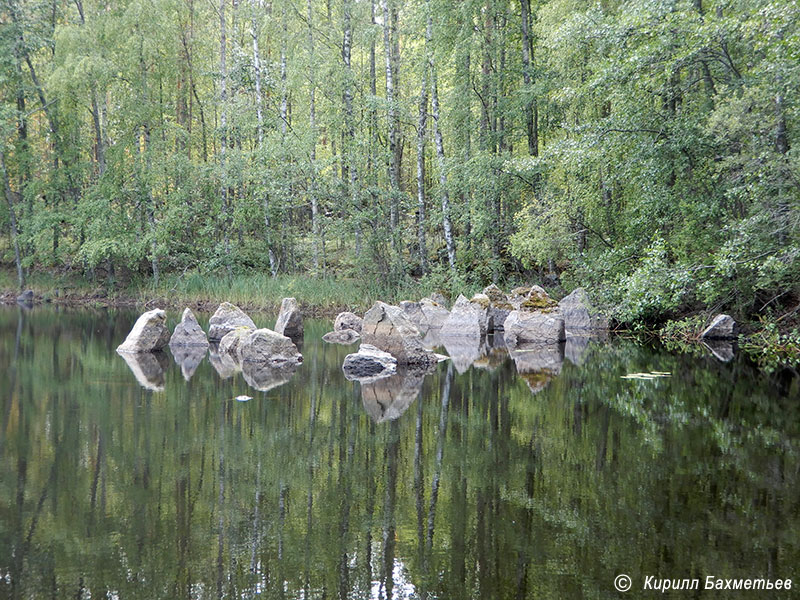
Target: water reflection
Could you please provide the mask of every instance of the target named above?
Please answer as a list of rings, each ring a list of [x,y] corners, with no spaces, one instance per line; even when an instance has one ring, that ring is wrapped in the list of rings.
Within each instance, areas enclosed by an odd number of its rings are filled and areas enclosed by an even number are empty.
[[[347,381],[340,370],[344,356],[353,349],[317,342],[331,324],[306,322],[305,363],[282,385],[258,392],[235,370],[224,380],[212,360],[198,362],[188,383],[177,366],[154,359],[164,374],[159,395],[140,385],[114,350],[137,316],[126,312],[62,312],[35,308],[32,312],[0,311],[0,597],[5,598],[391,598],[614,598],[612,579],[625,568],[639,586],[646,574],[685,576],[766,574],[798,581],[800,560],[800,388],[793,372],[758,373],[739,356],[724,364],[715,358],[673,354],[621,340],[533,349],[502,359],[504,350],[491,351],[461,374],[455,362],[441,363],[433,373],[365,384]],[[630,372],[670,371],[674,376],[653,381],[621,379]],[[526,376],[550,378],[535,396],[518,369]],[[246,404],[230,400],[243,392],[254,397]]]
[[[188,346],[170,346],[169,348],[175,362],[180,368],[186,382],[190,380],[205,357],[208,351],[208,347]]]
[[[162,351],[157,352],[129,353],[119,353],[119,355],[125,362],[139,384],[145,389],[159,392],[164,390],[165,382],[165,372],[169,365],[167,355]]]
[[[219,348],[218,344],[211,344],[209,348],[209,360],[211,364],[222,379],[229,379],[241,371],[241,367],[227,352],[219,352]]]
[[[288,382],[292,377],[298,368],[298,364],[291,364],[286,366],[276,367],[260,363],[245,362],[241,366],[243,377],[247,384],[256,390],[265,392],[282,385]]]
[[[703,346],[707,348],[714,357],[722,362],[726,363],[731,361],[735,358],[736,348],[735,342],[730,340],[713,340],[709,339],[702,342]]]
[[[556,376],[560,373],[564,362],[566,343],[553,343],[551,344],[520,344],[513,349],[509,353],[521,378],[526,382],[531,392],[535,394],[541,391]]]
[[[404,414],[419,395],[426,375],[425,371],[406,368],[401,367],[395,375],[374,379],[363,380],[360,384],[363,407],[375,423],[397,419]]]
[[[451,362],[455,367],[459,374],[463,374],[477,361],[487,354],[486,338],[472,337],[468,336],[454,337],[445,337],[441,339],[442,344],[449,357]]]

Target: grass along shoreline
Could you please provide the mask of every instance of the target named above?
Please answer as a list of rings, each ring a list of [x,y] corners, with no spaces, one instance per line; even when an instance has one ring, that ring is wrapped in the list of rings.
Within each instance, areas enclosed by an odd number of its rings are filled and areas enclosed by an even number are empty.
[[[437,290],[433,287],[411,281],[396,285],[347,279],[280,276],[273,278],[269,274],[239,275],[228,278],[189,273],[163,277],[159,284],[133,282],[125,286],[109,286],[63,275],[52,275],[48,273],[34,273],[29,277],[25,288],[34,292],[37,301],[69,306],[183,309],[187,306],[197,310],[213,312],[221,302],[228,301],[247,311],[277,311],[284,297],[295,297],[308,316],[333,316],[345,310],[363,313],[377,300],[395,303],[404,300],[417,300]],[[13,273],[2,271],[0,275],[0,303],[14,304],[19,293]]]

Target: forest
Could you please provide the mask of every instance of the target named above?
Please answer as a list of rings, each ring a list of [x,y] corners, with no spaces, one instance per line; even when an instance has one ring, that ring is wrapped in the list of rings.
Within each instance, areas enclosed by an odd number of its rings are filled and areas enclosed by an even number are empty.
[[[244,273],[353,281],[407,282],[444,290],[528,280],[563,290],[585,285],[619,323],[654,323],[699,311],[724,310],[750,319],[796,317],[800,292],[800,218],[798,134],[800,71],[800,4],[787,0],[218,0],[3,0],[0,10],[0,170],[5,197],[0,209],[0,260],[21,289],[35,272],[66,273],[86,280],[151,285],[167,278],[193,275],[224,280]]]

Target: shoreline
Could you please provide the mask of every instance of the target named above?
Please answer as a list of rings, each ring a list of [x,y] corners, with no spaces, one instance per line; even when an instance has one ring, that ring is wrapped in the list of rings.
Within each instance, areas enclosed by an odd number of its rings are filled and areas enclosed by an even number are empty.
[[[105,296],[94,293],[82,294],[70,294],[56,297],[44,296],[36,293],[32,307],[47,306],[55,306],[69,308],[95,308],[140,309],[147,310],[158,308],[180,311],[187,307],[195,311],[213,313],[223,300],[201,300],[176,297],[171,299],[157,296],[148,300],[125,295]],[[334,318],[341,312],[352,310],[349,306],[320,306],[310,304],[297,300],[305,316],[313,318]],[[235,303],[245,312],[278,312],[281,301],[266,303],[253,302]],[[21,306],[17,300],[18,292],[5,290],[0,293],[0,306]]]
[[[147,310],[158,308],[180,312],[187,307],[202,313],[213,313],[222,301],[229,301],[246,312],[278,314],[283,297],[291,296],[292,289],[281,289],[279,294],[271,301],[255,301],[234,293],[237,298],[223,297],[210,292],[206,298],[193,298],[176,292],[170,297],[158,292],[146,299],[144,290],[132,293],[120,292],[109,294],[102,288],[77,291],[73,289],[63,294],[63,288],[34,286],[27,288],[34,291],[34,306],[54,306],[68,308],[78,308]],[[759,330],[750,323],[744,322],[740,328],[741,333],[735,343],[740,351],[764,369],[786,368],[797,369],[800,365],[800,344],[791,330],[778,328],[778,323],[762,322]],[[609,333],[616,336],[631,336],[643,340],[656,340],[671,351],[694,352],[706,345],[700,337],[695,315],[685,315],[675,321],[676,328],[672,330],[665,326],[658,328],[645,324],[632,328],[620,327],[610,328]],[[360,302],[320,304],[308,300],[298,293],[297,301],[304,315],[311,318],[334,319],[341,312],[347,311],[363,313],[373,304],[369,296],[362,297]],[[20,292],[7,288],[0,290],[0,306],[20,306],[16,299]],[[422,297],[425,293],[421,288],[394,296]],[[398,298],[383,296],[387,302],[396,303]]]

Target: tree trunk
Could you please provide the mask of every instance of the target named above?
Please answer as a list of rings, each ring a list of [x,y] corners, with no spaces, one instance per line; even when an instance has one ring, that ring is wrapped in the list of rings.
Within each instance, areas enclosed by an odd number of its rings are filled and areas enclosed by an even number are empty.
[[[343,155],[347,154],[351,200],[355,218],[354,228],[356,257],[360,257],[362,240],[360,197],[358,187],[359,183],[358,172],[355,156],[354,140],[355,136],[353,108],[353,77],[351,65],[352,24],[351,20],[352,0],[343,0],[343,35],[342,56],[346,71],[343,98],[345,109],[345,120],[344,133],[347,140],[347,149],[343,149]]]
[[[791,216],[790,201],[787,197],[787,183],[791,182],[792,177],[786,157],[790,149],[790,144],[788,139],[784,100],[782,90],[782,79],[779,75],[776,79],[777,91],[775,95],[774,104],[776,121],[775,140],[775,150],[780,155],[777,192],[778,198],[777,204],[778,240],[781,245],[786,245],[791,226]]]
[[[418,240],[421,274],[428,272],[426,239],[425,234],[425,156],[427,113],[428,98],[427,93],[427,65],[423,66],[422,80],[419,104],[419,110],[417,134],[417,187],[418,209]]]
[[[147,208],[147,217],[150,228],[151,242],[151,265],[153,274],[154,284],[158,286],[160,273],[157,250],[157,231],[155,217],[155,201],[149,183],[143,180],[143,184],[146,188],[146,196],[148,201]],[[146,173],[152,172],[152,166],[150,154],[150,133],[149,126],[146,124],[144,128],[144,137],[145,141],[144,146]]]
[[[383,29],[386,82],[386,98],[388,114],[388,127],[390,162],[389,168],[390,192],[390,225],[394,232],[398,225],[398,183],[399,179],[397,145],[397,120],[394,96],[394,67],[392,42],[390,38],[391,20],[389,5],[389,0],[382,0],[383,12]]]
[[[96,86],[94,80],[90,86],[91,108],[92,118],[95,136],[95,157],[98,167],[98,174],[101,178],[105,171],[105,151],[98,106]],[[81,24],[85,26],[86,22],[82,2],[82,0],[74,0],[79,13]]]
[[[18,237],[18,230],[15,207],[17,194],[15,194],[11,188],[5,162],[5,156],[2,150],[0,150],[0,169],[2,169],[4,191],[9,213],[10,221],[10,227],[12,242],[14,248],[15,262],[19,287],[21,291],[25,285],[25,279],[22,267],[21,255]]]
[[[150,231],[151,261],[151,266],[155,285],[158,285],[160,273],[157,252],[157,234],[155,216],[155,202],[149,182],[142,176],[140,170],[138,180],[141,196],[146,197],[146,213]],[[143,149],[141,143],[137,145],[140,153],[144,155],[145,166],[143,170],[146,175],[150,174],[152,170],[150,151],[150,131],[149,116],[146,116],[142,127],[144,139]],[[143,40],[140,37],[139,57],[142,95],[141,100],[144,107],[150,107],[150,102],[147,75],[147,69],[142,48]]]
[[[443,228],[450,268],[454,275],[456,271],[456,259],[450,212],[445,155],[440,124],[440,116],[437,79],[433,52],[431,47],[432,33],[432,21],[430,13],[430,0],[426,0],[428,10],[426,42],[428,49],[428,59],[431,81],[431,104],[434,127],[434,137],[438,162],[442,212]]]
[[[316,98],[315,63],[316,59],[313,29],[313,13],[311,0],[307,0],[308,41],[309,63],[309,82],[310,86],[309,97],[309,124],[312,138],[311,155],[311,180],[310,189],[312,228],[312,250],[313,264],[315,275],[319,270],[319,243],[320,231],[318,211],[318,202],[316,184],[316,146],[317,142],[316,119]]]
[[[489,107],[491,91],[491,57],[490,52],[492,41],[492,26],[493,18],[487,5],[484,27],[484,39],[483,58],[481,68],[481,108],[480,131],[480,149],[485,150],[489,147],[490,127],[490,114]]]
[[[532,82],[532,42],[530,34],[530,4],[529,0],[521,0],[522,57],[523,59],[523,77],[525,89],[524,92],[526,96],[532,94],[530,87]],[[534,156],[538,156],[538,125],[535,118],[534,109],[535,100],[531,97],[525,101],[525,111],[526,129],[529,155]]]
[[[264,128],[261,60],[260,56],[256,10],[257,6],[256,0],[251,0],[251,29],[253,60],[255,75],[256,113],[257,119],[257,133],[259,157],[259,161],[263,160],[264,142]],[[271,229],[270,218],[269,195],[266,190],[266,182],[262,180],[262,204],[264,213],[265,233],[265,241],[267,247],[271,274],[273,278],[277,276],[277,259],[271,241]]]
[[[229,208],[228,187],[226,169],[226,149],[228,144],[227,127],[227,72],[226,55],[227,35],[225,11],[226,0],[220,0],[219,8],[220,24],[220,78],[219,82],[220,90],[220,127],[221,135],[219,156],[220,168],[220,187],[223,246],[226,266],[229,276],[232,274],[232,266],[230,262],[229,216]]]

